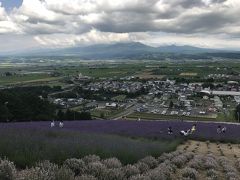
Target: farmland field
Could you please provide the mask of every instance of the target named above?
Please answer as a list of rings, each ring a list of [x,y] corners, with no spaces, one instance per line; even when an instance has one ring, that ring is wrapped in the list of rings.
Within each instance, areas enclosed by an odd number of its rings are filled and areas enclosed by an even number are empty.
[[[16,76],[4,77],[0,77],[0,84],[3,85],[8,85],[29,83],[36,83],[47,82],[61,79],[57,77],[51,77],[50,75],[46,74],[29,74],[31,75]]]

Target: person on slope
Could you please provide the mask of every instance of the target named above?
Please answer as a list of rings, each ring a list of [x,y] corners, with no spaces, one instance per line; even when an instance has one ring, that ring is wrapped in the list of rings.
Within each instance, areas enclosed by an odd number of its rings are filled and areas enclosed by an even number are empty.
[[[51,128],[55,127],[55,121],[53,120],[50,125]]]
[[[171,125],[169,128],[168,126],[168,135],[172,135],[173,133]]]
[[[191,134],[195,133],[196,129],[196,124],[194,124],[191,129]]]
[[[59,123],[59,127],[62,128],[64,127],[64,125],[63,121],[60,121]]]
[[[180,133],[182,136],[189,136],[191,133],[191,129],[186,130],[188,131],[181,130]]]

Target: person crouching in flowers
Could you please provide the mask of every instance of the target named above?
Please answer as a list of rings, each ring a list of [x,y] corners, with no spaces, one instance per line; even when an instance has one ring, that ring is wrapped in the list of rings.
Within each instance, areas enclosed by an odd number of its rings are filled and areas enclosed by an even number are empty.
[[[62,128],[64,127],[64,125],[63,121],[60,121],[59,123],[59,127]]]
[[[196,130],[196,124],[194,124],[191,129],[191,134],[193,134]]]
[[[51,128],[55,127],[55,121],[53,120],[50,125]]]

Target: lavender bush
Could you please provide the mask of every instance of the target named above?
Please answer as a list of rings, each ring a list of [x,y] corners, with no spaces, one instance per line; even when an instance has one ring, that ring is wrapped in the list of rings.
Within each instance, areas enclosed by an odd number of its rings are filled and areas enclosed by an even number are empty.
[[[3,180],[14,180],[16,175],[16,170],[15,165],[11,162],[7,160],[0,160],[0,179]]]
[[[84,161],[80,159],[72,158],[71,159],[67,159],[64,163],[63,165],[68,168],[72,170],[75,174],[76,175],[80,175],[84,173],[86,169],[86,165]]]
[[[151,156],[148,156],[144,158],[139,161],[140,162],[147,164],[151,169],[156,167],[158,163],[158,162],[155,158]]]
[[[74,180],[75,178],[74,179],[75,175],[74,177],[74,172],[70,170],[71,169],[65,167],[61,167],[57,172],[55,178],[57,180]]]
[[[135,163],[134,165],[137,169],[138,167],[138,170],[141,172],[139,173],[144,173],[148,171],[150,168],[148,165],[142,162],[137,162],[139,163]]]
[[[205,160],[204,167],[206,170],[209,169],[215,169],[216,171],[218,164],[214,156],[210,154],[206,156]]]
[[[204,156],[202,155],[197,155],[190,161],[188,166],[195,169],[201,169],[199,170],[203,169],[204,160]]]
[[[151,180],[151,178],[147,176],[143,175],[135,175],[137,176],[133,176],[128,180]]]
[[[103,180],[124,180],[124,175],[125,175],[123,170],[121,169],[123,168],[115,168],[111,169],[107,169],[105,173],[103,174],[102,179]]]
[[[131,177],[132,176],[139,174],[140,172],[138,168],[132,165],[128,165],[124,167],[123,166],[122,170],[124,174],[124,178],[126,179]]]
[[[236,164],[236,166],[240,173],[240,158],[238,158]]]
[[[92,175],[95,177],[98,177],[100,180],[105,175],[107,171],[107,167],[104,165],[99,161],[94,161],[96,162],[91,162],[87,165],[86,172],[87,174]]]
[[[188,178],[195,179],[193,180],[197,179],[198,173],[196,169],[187,167],[183,169],[182,174],[183,177]]]
[[[223,169],[224,173],[225,171],[226,177],[229,180],[237,179],[240,179],[240,176],[239,178],[238,173],[235,167],[233,167],[230,161],[225,157],[223,157],[219,158],[220,165],[224,168]]]
[[[177,156],[172,159],[173,164],[174,164],[179,168],[180,168],[184,165],[191,159],[193,158],[194,154],[189,152],[190,153],[187,153]]]
[[[106,159],[101,162],[108,168],[118,168],[122,167],[122,163],[116,158],[108,158],[110,159]]]
[[[84,162],[88,164],[88,163],[99,162],[100,161],[100,157],[95,155],[87,155],[89,156],[85,156],[83,159]]]
[[[218,176],[218,172],[217,171],[213,169],[209,169],[208,171],[207,169],[207,176],[209,180],[218,180],[219,179]]]
[[[83,176],[79,176],[75,177],[75,180],[96,180],[98,179],[91,175],[81,175]]]

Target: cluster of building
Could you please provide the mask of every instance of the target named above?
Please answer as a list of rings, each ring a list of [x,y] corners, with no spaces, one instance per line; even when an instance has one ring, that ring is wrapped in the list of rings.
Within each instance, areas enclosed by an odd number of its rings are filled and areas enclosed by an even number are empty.
[[[141,82],[127,81],[103,81],[99,82],[93,82],[89,83],[86,87],[83,87],[85,90],[96,91],[94,92],[102,90],[114,92],[121,92],[134,93],[140,91],[144,86],[145,85]]]
[[[60,107],[64,108],[68,108],[81,105],[84,101],[84,99],[82,98],[55,98],[57,99],[53,99],[53,102],[54,104],[59,106]]]
[[[122,102],[112,99],[113,100],[99,101],[93,99],[71,98],[72,99],[60,98],[56,99],[52,102],[64,108],[78,106],[86,102],[86,106],[90,109],[94,109],[96,108],[101,109],[105,108],[110,109],[117,109],[122,108],[129,112],[129,108],[136,112],[144,112],[164,115],[193,116],[201,115],[202,116],[217,113],[223,111],[224,107],[228,107],[228,103],[221,98],[225,96],[231,97],[229,101],[235,103],[235,105],[240,103],[240,87],[238,83],[234,81],[230,81],[226,83],[213,84],[214,88],[211,89],[203,85],[203,83],[177,83],[173,80],[154,80],[142,81],[128,77],[130,79],[113,80],[109,79],[101,80],[91,80],[87,77],[83,76],[80,74],[77,80],[84,81],[90,81],[81,84],[82,89],[98,94],[103,91],[111,93],[112,91],[114,95],[121,95],[127,93],[139,93],[134,99],[127,98]]]

